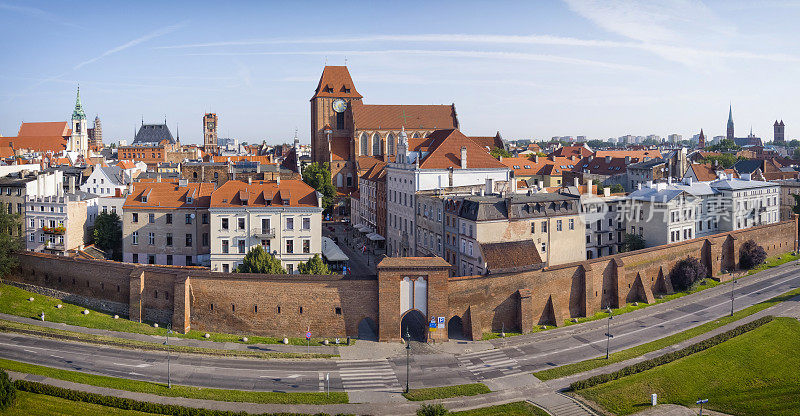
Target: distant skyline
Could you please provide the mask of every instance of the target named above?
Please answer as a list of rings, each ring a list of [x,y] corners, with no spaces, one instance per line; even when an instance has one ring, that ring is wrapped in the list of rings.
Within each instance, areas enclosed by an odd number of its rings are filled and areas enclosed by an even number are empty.
[[[0,136],[15,136],[22,121],[66,121],[71,113],[78,83],[87,117],[101,117],[105,141],[132,140],[135,128],[144,123],[166,122],[183,143],[202,143],[202,114],[209,111],[219,114],[220,137],[275,144],[289,141],[297,128],[302,143],[309,143],[309,101],[325,64],[347,65],[365,104],[455,104],[463,132],[473,135],[491,135],[499,130],[505,139],[545,139],[555,136],[586,136],[590,139],[656,134],[664,137],[674,133],[690,138],[702,128],[708,138],[724,135],[730,102],[738,137],[746,136],[750,130],[767,141],[772,140],[772,122],[783,119],[788,140],[800,137],[800,108],[792,102],[798,95],[800,1],[663,1],[581,0],[488,3],[475,1],[337,2],[73,2],[0,0],[0,32],[4,38],[3,70],[0,74]]]

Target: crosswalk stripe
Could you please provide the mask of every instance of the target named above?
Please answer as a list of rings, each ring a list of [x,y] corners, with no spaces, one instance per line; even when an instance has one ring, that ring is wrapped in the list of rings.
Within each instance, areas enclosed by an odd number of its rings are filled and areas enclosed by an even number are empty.
[[[484,374],[494,371],[499,371],[505,375],[512,374],[519,372],[520,368],[517,361],[509,357],[501,350],[489,350],[475,353],[465,354],[457,357],[462,366],[471,372],[475,376],[480,379],[484,378]]]
[[[346,362],[336,362],[339,369],[339,375],[345,390],[375,390],[398,389],[399,383],[394,370],[386,360],[372,360],[370,361]]]

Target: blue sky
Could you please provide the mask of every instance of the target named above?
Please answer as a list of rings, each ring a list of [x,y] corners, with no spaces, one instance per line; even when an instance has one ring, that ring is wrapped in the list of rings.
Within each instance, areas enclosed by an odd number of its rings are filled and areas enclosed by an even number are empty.
[[[785,120],[788,139],[800,136],[800,109],[796,104],[800,58],[796,23],[800,17],[800,2],[766,1],[755,6],[746,1],[645,1],[591,0],[492,2],[451,1],[357,2],[278,1],[274,2],[20,1],[0,0],[0,33],[4,39],[0,80],[0,135],[15,135],[21,121],[55,121],[69,118],[78,82],[87,116],[101,115],[106,140],[130,139],[143,116],[146,123],[167,120],[174,134],[178,125],[183,142],[201,143],[201,114],[210,110],[219,114],[221,135],[273,143],[288,141],[296,127],[303,142],[309,141],[309,101],[324,64],[347,64],[365,104],[456,104],[462,129],[468,134],[487,135],[499,130],[506,139],[585,135],[591,138],[678,133],[688,137],[703,128],[709,136],[724,134],[729,101],[733,103],[737,135],[745,135],[752,124],[755,133],[771,140],[773,120]]]

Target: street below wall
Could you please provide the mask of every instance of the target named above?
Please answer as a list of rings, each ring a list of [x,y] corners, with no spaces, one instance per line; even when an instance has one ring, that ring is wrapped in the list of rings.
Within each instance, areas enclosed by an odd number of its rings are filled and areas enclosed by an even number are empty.
[[[437,346],[416,345],[412,350],[410,365],[410,386],[414,388],[470,383],[517,375],[604,355],[606,344],[606,319],[558,329],[486,342],[451,341]],[[171,381],[175,384],[231,389],[296,392],[303,391],[322,391],[324,378],[329,372],[331,391],[371,391],[400,392],[406,381],[406,358],[403,350],[400,356],[393,354],[388,358],[373,358],[354,360],[260,360],[221,358],[184,354],[172,354],[170,361]],[[167,354],[68,342],[4,333],[0,337],[0,357],[18,361],[95,374],[164,383],[167,379]],[[668,302],[648,307],[616,317],[611,323],[612,338],[610,346],[612,352],[658,339],[730,314],[730,283],[712,288]],[[736,285],[735,311],[800,287],[800,268],[793,262],[740,280]],[[366,344],[358,343],[354,348],[364,348]]]

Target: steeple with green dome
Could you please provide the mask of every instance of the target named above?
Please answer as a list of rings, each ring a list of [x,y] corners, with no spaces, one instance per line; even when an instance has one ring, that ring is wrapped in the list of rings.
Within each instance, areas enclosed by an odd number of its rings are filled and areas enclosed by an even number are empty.
[[[80,119],[85,120],[86,116],[81,103],[80,96],[80,89],[78,85],[77,93],[76,102],[74,110],[72,115],[72,119],[75,120]]]

